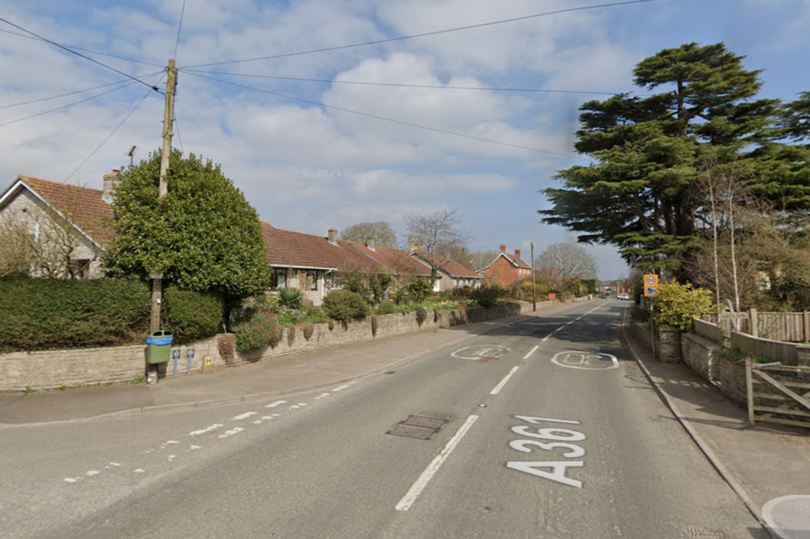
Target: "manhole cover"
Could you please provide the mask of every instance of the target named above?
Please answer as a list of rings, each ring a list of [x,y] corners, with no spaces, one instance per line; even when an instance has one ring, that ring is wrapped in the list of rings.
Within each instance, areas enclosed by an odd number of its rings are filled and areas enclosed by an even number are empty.
[[[434,434],[440,430],[447,420],[439,418],[411,415],[406,419],[397,424],[396,426],[387,432],[387,434],[423,440],[429,440]]]
[[[700,527],[687,527],[686,531],[690,538],[703,539],[727,539],[727,536],[721,531],[708,529]]]

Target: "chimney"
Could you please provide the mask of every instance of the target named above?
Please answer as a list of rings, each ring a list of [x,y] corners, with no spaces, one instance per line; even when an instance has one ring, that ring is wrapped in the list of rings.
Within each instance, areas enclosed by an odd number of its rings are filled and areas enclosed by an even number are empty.
[[[500,253],[505,253],[506,251],[506,246],[504,245],[500,245],[499,250],[500,248]]]
[[[418,238],[413,236],[409,236],[409,253],[413,253],[418,251],[421,250],[421,240]]]
[[[376,251],[375,239],[369,239],[366,245],[367,245],[368,248],[373,251]]]
[[[337,243],[338,237],[338,230],[334,228],[329,228],[328,231],[328,242],[336,246],[339,244]]]
[[[515,258],[519,259],[521,254],[521,250],[516,249],[515,252]]]
[[[114,170],[110,173],[103,175],[102,199],[110,205],[114,199],[114,192],[120,180],[120,170]]]

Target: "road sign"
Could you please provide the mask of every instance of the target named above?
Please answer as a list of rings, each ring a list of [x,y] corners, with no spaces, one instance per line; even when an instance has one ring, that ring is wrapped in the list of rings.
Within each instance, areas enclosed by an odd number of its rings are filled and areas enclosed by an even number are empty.
[[[658,284],[658,275],[652,274],[645,274],[644,277],[644,297],[654,297],[658,296],[659,291]]]

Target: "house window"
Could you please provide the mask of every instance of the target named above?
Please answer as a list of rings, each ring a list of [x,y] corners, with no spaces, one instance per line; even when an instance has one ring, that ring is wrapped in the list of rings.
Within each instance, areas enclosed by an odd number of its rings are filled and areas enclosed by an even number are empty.
[[[318,272],[315,270],[307,270],[306,273],[308,284],[308,289],[311,291],[318,291]]]
[[[273,279],[272,288],[281,289],[287,286],[287,269],[274,269],[273,274]]]

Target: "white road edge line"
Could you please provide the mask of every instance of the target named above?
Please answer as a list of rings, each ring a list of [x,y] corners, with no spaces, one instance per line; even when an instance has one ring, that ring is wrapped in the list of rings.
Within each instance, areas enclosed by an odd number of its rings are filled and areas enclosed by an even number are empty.
[[[471,415],[448,442],[442,451],[430,464],[423,472],[405,495],[394,508],[398,511],[407,511],[415,501],[444,462],[470,428],[479,417],[478,415]]]
[[[539,347],[539,345],[535,345],[523,358],[523,360],[525,360],[529,358]]]
[[[499,383],[490,393],[490,395],[497,395],[500,391],[514,374],[519,368],[519,366],[514,366],[510,371]]]

